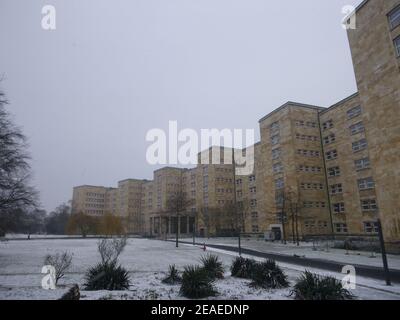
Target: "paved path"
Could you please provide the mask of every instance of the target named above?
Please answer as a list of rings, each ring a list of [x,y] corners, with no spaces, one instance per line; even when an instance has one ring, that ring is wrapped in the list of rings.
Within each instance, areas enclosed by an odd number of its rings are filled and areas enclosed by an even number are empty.
[[[273,259],[279,262],[289,263],[301,266],[326,270],[332,271],[340,273],[345,263],[321,259],[311,258],[275,253],[257,251],[257,250],[246,248],[241,248],[242,253],[262,258]],[[372,266],[352,264],[355,267],[357,275],[382,280],[386,279],[385,278],[382,268]],[[235,252],[238,252],[238,248],[229,245],[213,244],[208,243],[207,246],[213,248]],[[391,270],[390,275],[393,282],[400,283],[400,270]],[[180,243],[191,244],[193,242],[186,241],[180,241]],[[202,246],[204,243],[196,243],[196,245]],[[170,240],[168,241],[174,242],[174,240]]]

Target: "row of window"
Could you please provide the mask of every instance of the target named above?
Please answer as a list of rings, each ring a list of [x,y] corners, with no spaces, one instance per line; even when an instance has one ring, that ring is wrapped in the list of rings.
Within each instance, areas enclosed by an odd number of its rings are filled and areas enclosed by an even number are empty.
[[[318,166],[311,166],[303,165],[299,165],[297,169],[298,171],[305,172],[311,172],[313,173],[322,172],[322,168]]]
[[[367,222],[363,222],[364,230],[364,232],[369,233],[378,233],[378,226],[377,222],[371,221],[365,221]],[[348,228],[346,223],[336,223],[334,224],[335,232],[338,233],[348,233]]]
[[[251,175],[248,177],[248,181],[251,182],[252,182],[256,181],[256,177],[255,175]],[[243,182],[243,180],[241,179],[237,179],[236,182],[237,185],[241,185]]]
[[[295,120],[295,125],[299,127],[306,127],[313,128],[317,128],[317,122],[306,121],[308,122],[301,120],[297,120],[296,122]]]
[[[347,117],[348,119],[352,119],[362,114],[362,110],[361,106],[357,106],[353,108],[352,108],[347,111]],[[322,123],[322,126],[323,130],[327,130],[332,128],[334,126],[333,122],[334,121],[330,119]]]
[[[105,196],[105,194],[95,193],[91,192],[87,192],[86,195],[87,197],[91,197],[104,198]]]
[[[297,154],[302,155],[308,157],[318,157],[320,156],[320,152],[319,151],[311,150],[298,149],[297,152]]]
[[[354,161],[355,167],[357,171],[364,169],[366,169],[370,167],[370,162],[369,158],[363,158]],[[339,165],[334,167],[332,167],[328,168],[328,175],[329,177],[333,177],[340,176],[341,172]]]
[[[372,189],[376,186],[372,177],[368,177],[368,178],[359,179],[357,182],[359,190],[361,191],[365,190]],[[340,183],[336,184],[330,185],[330,192],[332,195],[339,194],[343,192],[343,185]]]
[[[310,229],[312,229],[316,227],[316,221],[314,220],[306,220],[304,223],[305,228]],[[327,228],[328,226],[328,222],[323,220],[321,221],[317,221],[317,224],[318,228]]]
[[[308,190],[322,190],[324,189],[324,185],[320,183],[301,183],[300,185],[301,189]]]
[[[304,201],[303,203],[303,207],[306,208],[325,208],[326,206],[326,202],[312,201]]]
[[[229,189],[217,188],[216,191],[218,193],[232,193],[233,191],[233,189]]]
[[[316,136],[308,135],[296,134],[296,139],[308,141],[318,141],[318,137]]]

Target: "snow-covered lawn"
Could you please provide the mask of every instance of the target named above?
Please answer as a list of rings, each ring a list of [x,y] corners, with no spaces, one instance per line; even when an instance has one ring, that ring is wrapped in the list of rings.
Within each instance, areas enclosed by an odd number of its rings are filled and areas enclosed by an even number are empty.
[[[0,299],[57,299],[74,283],[83,284],[85,271],[98,262],[100,258],[97,249],[97,239],[51,239],[47,240],[21,240],[0,242]],[[163,285],[161,281],[170,264],[176,264],[181,271],[186,264],[199,264],[200,257],[205,254],[200,247],[181,244],[177,249],[174,243],[156,240],[138,239],[128,239],[128,243],[120,258],[121,264],[130,272],[131,280],[130,290],[114,292],[102,291],[91,292],[87,291],[81,291],[82,299],[183,299],[179,295],[179,286]],[[213,252],[220,257],[226,268],[225,279],[216,281],[215,286],[220,294],[214,299],[290,299],[290,288],[279,290],[262,290],[251,288],[248,280],[232,278],[229,271],[229,267],[236,254],[231,252],[209,248],[206,252]],[[73,253],[73,267],[60,282],[59,288],[55,290],[45,290],[41,288],[41,280],[44,275],[40,273],[46,254],[66,250]],[[359,285],[353,293],[362,299],[400,299],[400,286],[385,287],[381,281],[357,278]],[[296,266],[281,264],[288,276],[292,285],[304,268]],[[327,272],[312,270],[321,273],[327,274]]]

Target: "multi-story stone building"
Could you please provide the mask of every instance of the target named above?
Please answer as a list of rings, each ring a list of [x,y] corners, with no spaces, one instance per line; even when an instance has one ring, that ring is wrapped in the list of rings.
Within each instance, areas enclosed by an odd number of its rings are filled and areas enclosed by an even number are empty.
[[[105,202],[107,197],[106,196],[108,188],[97,186],[84,185],[84,186],[73,187],[72,213],[83,213],[94,216],[101,216],[105,214],[108,207]]]
[[[292,102],[288,102],[260,120],[261,146],[261,154],[259,160],[263,169],[260,173],[261,191],[258,201],[266,214],[267,228],[277,239],[297,233],[301,236],[308,234],[317,234],[321,235],[331,233],[327,195],[327,187],[324,172],[324,162],[319,125],[319,113],[324,108]]]
[[[232,230],[232,225],[222,219],[227,210],[232,210],[233,206],[241,207],[243,214],[242,232],[254,234],[268,232],[268,237],[278,238],[328,236],[345,237],[353,235],[360,237],[377,236],[377,218],[382,220],[385,241],[398,246],[400,239],[400,67],[400,0],[366,0],[356,10],[356,29],[349,29],[348,34],[359,92],[327,108],[294,102],[288,102],[259,120],[261,142],[240,151],[254,161],[254,170],[247,175],[236,175],[235,166],[232,162],[232,148],[214,147],[200,153],[197,167],[190,169],[172,168],[168,167],[155,171],[153,181],[129,180],[120,183],[118,189],[86,186],[74,188],[73,210],[95,215],[101,215],[107,212],[133,218],[128,226],[130,231],[157,236],[175,234],[178,225],[181,233],[191,233],[195,230],[198,235],[229,234]],[[182,191],[190,201],[178,224],[175,213],[169,211],[167,204],[168,199]],[[133,188],[131,193],[125,189]]]
[[[355,30],[348,30],[348,34],[362,111],[360,118],[365,128],[365,137],[368,147],[371,174],[362,176],[363,180],[359,181],[360,187],[374,186],[374,194],[365,195],[366,199],[372,198],[372,202],[364,203],[365,208],[373,206],[373,196],[376,195],[376,199],[378,214],[382,221],[385,239],[389,242],[400,241],[400,212],[399,208],[400,190],[400,0],[369,0],[363,2],[357,9],[356,13],[357,25]],[[370,221],[370,216],[366,216],[363,221]],[[372,225],[364,225],[369,231]],[[362,191],[360,197],[364,198],[365,191]]]
[[[140,234],[144,228],[145,220],[144,211],[142,207],[143,192],[143,186],[147,181],[145,180],[131,179],[127,179],[118,182],[118,209],[115,214],[119,216],[123,219],[125,226],[130,233]]]

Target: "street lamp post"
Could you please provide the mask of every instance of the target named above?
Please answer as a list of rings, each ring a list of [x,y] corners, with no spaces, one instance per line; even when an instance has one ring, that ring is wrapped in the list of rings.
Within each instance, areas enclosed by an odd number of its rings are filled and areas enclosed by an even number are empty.
[[[382,257],[384,270],[385,278],[387,286],[391,286],[390,272],[389,269],[387,260],[387,256],[385,246],[383,232],[381,222],[379,218],[377,221],[377,222],[379,237],[380,244]]]

